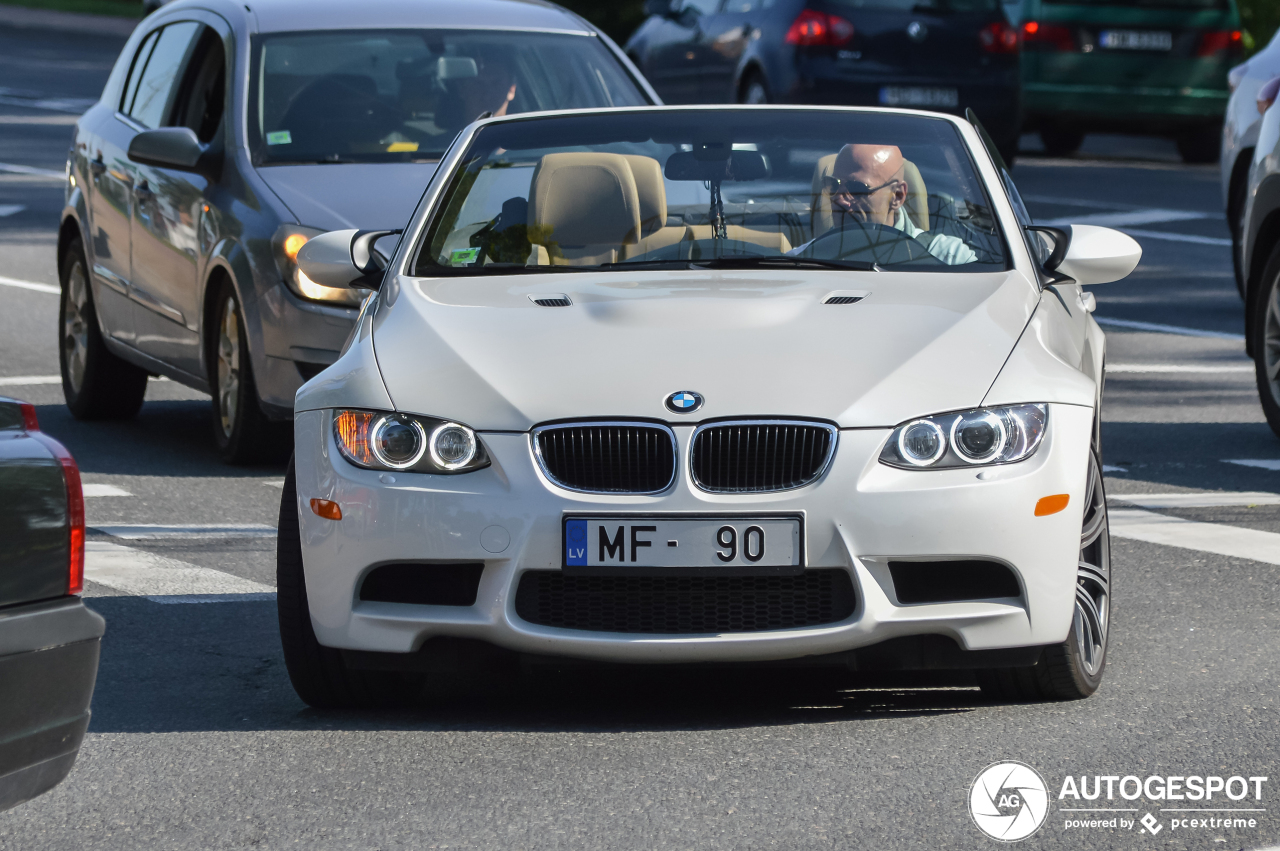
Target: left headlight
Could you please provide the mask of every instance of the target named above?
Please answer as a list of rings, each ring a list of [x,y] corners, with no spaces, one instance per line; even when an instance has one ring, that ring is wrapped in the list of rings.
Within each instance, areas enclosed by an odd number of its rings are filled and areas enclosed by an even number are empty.
[[[1030,457],[1038,449],[1047,428],[1047,404],[1027,404],[1014,406],[975,409],[918,419],[896,427],[878,458],[881,463],[905,469],[931,469],[968,467],[1018,462]]]
[[[334,436],[342,455],[353,464],[367,469],[445,474],[469,472],[488,466],[490,461],[474,431],[467,426],[449,421],[390,412],[376,412],[356,410],[336,410],[333,424]]]
[[[359,306],[366,294],[349,288],[338,288],[321,285],[312,280],[301,271],[297,263],[298,252],[310,239],[323,233],[324,231],[292,225],[281,225],[272,241],[276,264],[289,289],[304,299],[343,306]]]

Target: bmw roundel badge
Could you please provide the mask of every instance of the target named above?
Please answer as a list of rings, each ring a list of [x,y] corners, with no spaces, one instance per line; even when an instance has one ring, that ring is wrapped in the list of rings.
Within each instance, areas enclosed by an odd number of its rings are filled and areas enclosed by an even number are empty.
[[[667,408],[674,413],[691,413],[699,409],[703,403],[703,397],[698,393],[691,391],[678,391],[668,396],[665,403]]]

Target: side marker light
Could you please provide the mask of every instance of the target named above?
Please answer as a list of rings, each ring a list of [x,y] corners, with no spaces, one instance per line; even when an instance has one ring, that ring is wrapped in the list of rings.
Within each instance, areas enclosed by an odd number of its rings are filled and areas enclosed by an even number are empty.
[[[312,498],[309,503],[313,512],[320,517],[331,520],[338,521],[342,519],[342,512],[338,503],[328,500],[316,498]]]
[[[1034,513],[1037,517],[1050,515],[1061,512],[1067,507],[1069,500],[1069,494],[1058,494],[1044,497],[1037,502]]]

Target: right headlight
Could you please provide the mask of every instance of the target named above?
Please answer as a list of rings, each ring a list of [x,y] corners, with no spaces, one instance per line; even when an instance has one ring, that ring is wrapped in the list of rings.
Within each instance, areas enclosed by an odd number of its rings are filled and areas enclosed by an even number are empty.
[[[324,231],[292,225],[281,225],[272,241],[276,264],[288,287],[297,295],[308,300],[344,306],[359,306],[366,294],[349,288],[338,288],[321,285],[312,280],[301,271],[297,263],[298,252],[310,239],[323,233]]]
[[[981,466],[1022,461],[1034,454],[1041,443],[1047,427],[1047,404],[1027,404],[1022,405],[975,409],[918,419],[896,427],[878,458],[881,463],[905,469],[933,469]]]
[[[490,461],[474,431],[467,426],[450,421],[391,412],[376,412],[357,410],[337,410],[334,416],[334,436],[342,455],[353,464],[367,469],[445,474],[469,472],[488,466]]]

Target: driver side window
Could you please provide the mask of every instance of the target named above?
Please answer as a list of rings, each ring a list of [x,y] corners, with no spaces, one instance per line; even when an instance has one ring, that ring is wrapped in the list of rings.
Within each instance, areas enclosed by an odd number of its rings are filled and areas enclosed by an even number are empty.
[[[201,143],[207,144],[213,140],[221,123],[226,97],[226,63],[222,39],[214,29],[206,26],[194,51],[176,100],[170,125],[188,127],[196,134]]]
[[[183,67],[191,45],[201,25],[194,22],[180,22],[168,25],[146,40],[135,59],[121,104],[121,111],[149,130],[164,126],[171,112],[178,76]]]

